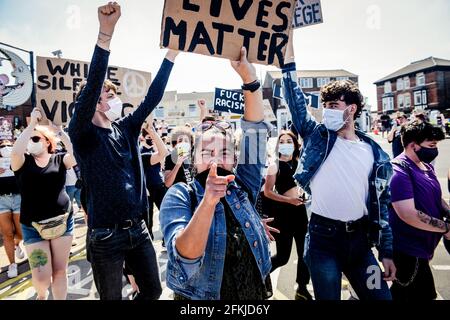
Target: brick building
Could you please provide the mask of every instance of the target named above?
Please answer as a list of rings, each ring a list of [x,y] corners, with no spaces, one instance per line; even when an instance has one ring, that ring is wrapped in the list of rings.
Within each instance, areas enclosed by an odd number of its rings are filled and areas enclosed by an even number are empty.
[[[408,113],[415,109],[428,110],[438,110],[443,111],[450,108],[450,60],[446,60],[432,57],[426,59],[414,62],[407,66],[375,82],[377,89],[378,113],[392,113],[398,111],[402,111]]]

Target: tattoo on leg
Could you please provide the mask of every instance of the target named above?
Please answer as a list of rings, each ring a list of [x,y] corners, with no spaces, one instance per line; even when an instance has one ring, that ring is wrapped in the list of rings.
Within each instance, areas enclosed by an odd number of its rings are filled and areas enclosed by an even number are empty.
[[[48,257],[46,253],[41,249],[35,249],[31,254],[29,257],[29,263],[32,269],[43,267],[48,263]]]
[[[417,212],[420,220],[425,223],[437,228],[443,231],[446,231],[446,225],[444,221],[431,217],[428,215],[418,210]]]

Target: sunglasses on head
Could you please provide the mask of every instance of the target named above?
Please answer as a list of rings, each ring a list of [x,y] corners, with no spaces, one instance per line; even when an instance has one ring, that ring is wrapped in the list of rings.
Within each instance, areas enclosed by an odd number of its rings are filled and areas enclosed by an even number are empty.
[[[197,127],[197,131],[204,131],[202,132],[209,130],[214,127],[215,127],[223,131],[230,130],[228,129],[232,128],[231,124],[225,121],[209,121],[201,124]]]

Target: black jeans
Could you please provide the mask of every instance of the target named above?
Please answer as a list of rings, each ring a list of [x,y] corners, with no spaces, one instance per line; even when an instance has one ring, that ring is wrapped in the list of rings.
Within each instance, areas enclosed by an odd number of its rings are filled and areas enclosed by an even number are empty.
[[[350,230],[344,227],[341,222],[312,214],[309,226],[309,231],[306,238],[304,259],[310,271],[316,300],[341,300],[341,285],[342,273],[344,273],[358,296],[360,300],[388,300],[392,299],[387,283],[383,279],[383,274],[374,256],[368,241],[367,226],[360,226]],[[363,218],[360,222],[368,221]]]
[[[157,261],[156,254],[151,241],[149,233],[144,221],[143,220],[128,229],[117,228],[111,229],[104,228],[100,229],[88,229],[86,245],[88,258],[92,265],[94,280],[101,300],[122,300],[122,281],[124,262],[125,262],[135,278],[140,291],[135,300],[155,300],[159,298],[162,292]]]
[[[152,239],[154,238],[152,230],[153,224],[154,204],[160,211],[160,207],[163,199],[167,191],[167,189],[164,184],[160,184],[162,185],[149,186],[147,187],[149,191],[149,195],[148,199],[149,203],[149,209],[148,216],[144,219],[146,223]]]
[[[298,258],[296,282],[298,283],[299,287],[305,289],[310,280],[310,276],[309,271],[303,259],[305,236],[307,232],[308,220],[305,206],[303,205],[297,207],[292,205],[279,202],[275,202],[278,207],[271,215],[275,219],[272,226],[280,230],[279,234],[273,234],[276,241],[276,254],[271,257],[272,267],[271,272],[278,268],[287,264],[291,254],[293,240],[295,240]]]
[[[394,282],[390,289],[394,301],[428,301],[435,300],[437,297],[433,275],[429,263],[428,259],[419,258],[402,253],[398,251],[394,250],[394,262],[397,269],[397,279],[399,280]],[[399,281],[403,284],[401,285],[398,281]]]

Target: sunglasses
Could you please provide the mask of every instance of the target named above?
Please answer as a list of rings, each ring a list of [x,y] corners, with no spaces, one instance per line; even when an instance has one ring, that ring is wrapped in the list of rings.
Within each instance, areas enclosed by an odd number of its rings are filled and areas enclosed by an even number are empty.
[[[210,122],[206,122],[201,124],[197,126],[197,131],[204,131],[202,132],[209,130],[214,127],[215,127],[225,132],[231,128],[232,128],[231,124],[225,121],[212,121]]]
[[[38,136],[34,136],[30,138],[34,143],[36,143],[40,142],[42,138]]]

